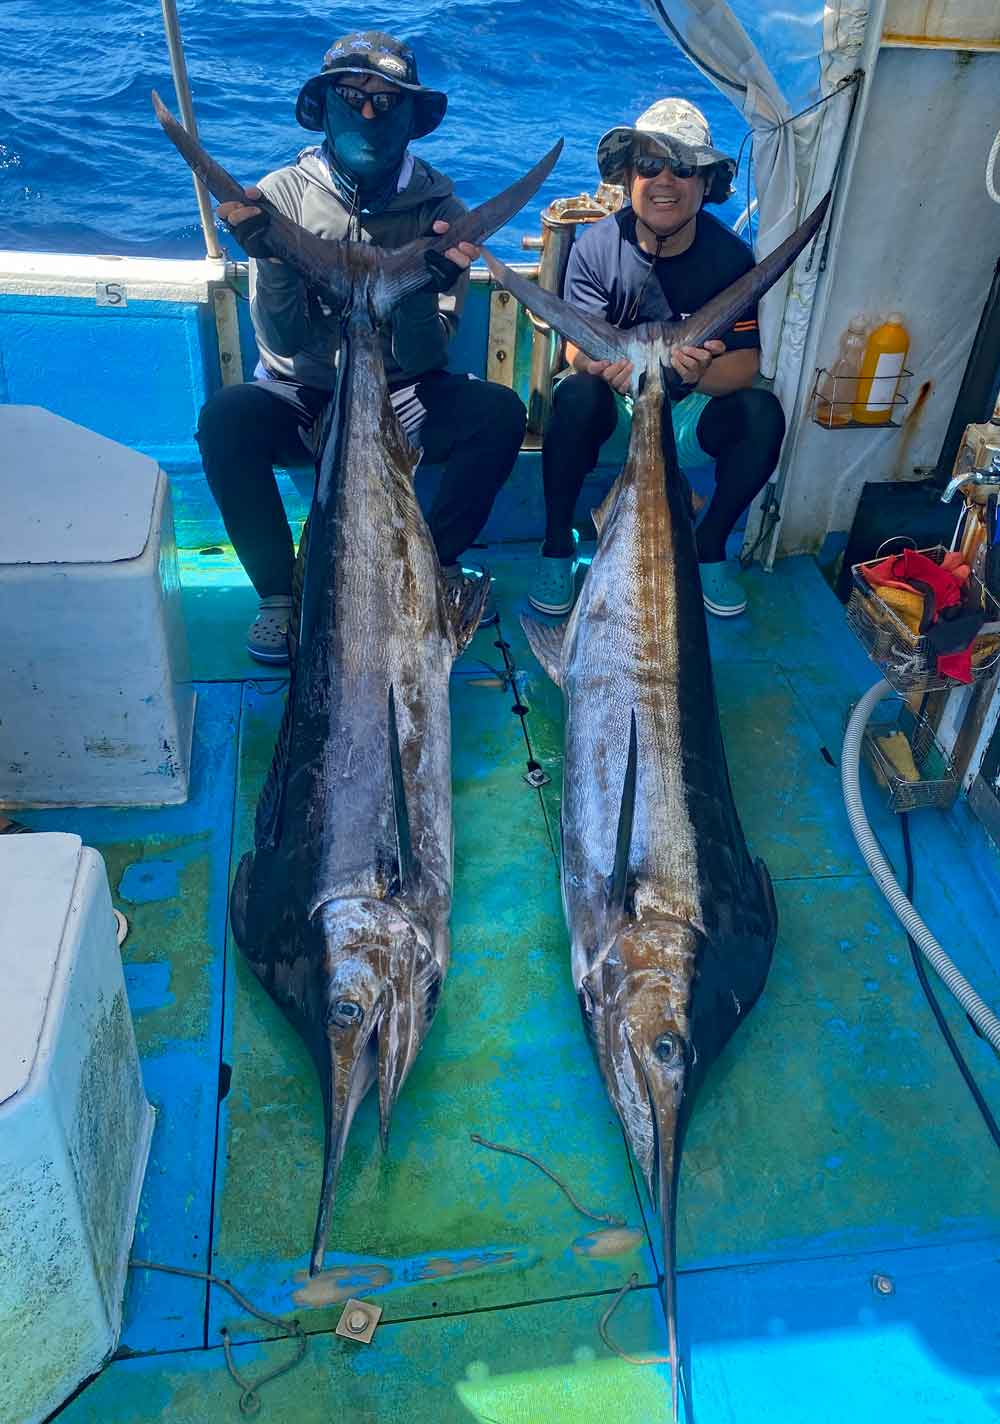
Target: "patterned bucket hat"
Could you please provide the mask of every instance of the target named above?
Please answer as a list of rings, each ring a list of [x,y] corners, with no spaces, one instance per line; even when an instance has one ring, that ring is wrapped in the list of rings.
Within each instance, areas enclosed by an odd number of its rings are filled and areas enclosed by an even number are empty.
[[[443,119],[447,105],[447,95],[419,85],[415,55],[408,45],[383,32],[354,32],[334,42],[324,57],[321,72],[307,80],[300,92],[296,105],[296,119],[305,129],[323,131],[324,90],[342,74],[376,74],[414,95],[414,139],[432,132]]]
[[[729,197],[736,165],[733,159],[712,146],[711,133],[704,115],[696,106],[681,98],[665,98],[658,101],[640,115],[633,126],[616,126],[603,135],[598,145],[597,161],[602,180],[611,183],[621,183],[636,142],[642,140],[657,147],[671,160],[709,170],[705,202],[722,203]]]

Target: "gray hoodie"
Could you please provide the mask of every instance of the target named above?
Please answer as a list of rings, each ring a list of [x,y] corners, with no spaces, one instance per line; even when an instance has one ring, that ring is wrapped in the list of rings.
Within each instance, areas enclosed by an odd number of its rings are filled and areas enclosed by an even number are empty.
[[[291,269],[279,262],[250,260],[251,315],[263,364],[272,375],[324,390],[333,388],[341,330],[340,317]],[[425,372],[446,366],[448,343],[456,331],[469,280],[466,273],[451,291],[440,295],[429,289],[412,294],[399,303],[383,338],[386,372],[391,388],[407,384]],[[440,218],[453,223],[467,209],[454,195],[451,181],[425,162],[407,153],[400,176],[401,187],[385,209],[377,214],[361,213],[361,238],[390,249],[433,234],[432,223]],[[289,217],[311,232],[328,239],[346,238],[351,214],[336,189],[320,147],[311,147],[300,153],[296,163],[267,175],[257,186]]]

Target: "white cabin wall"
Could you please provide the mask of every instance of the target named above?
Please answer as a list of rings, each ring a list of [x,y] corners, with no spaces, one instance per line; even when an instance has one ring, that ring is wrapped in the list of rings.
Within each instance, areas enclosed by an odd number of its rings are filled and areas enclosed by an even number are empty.
[[[1000,249],[1000,209],[989,200],[985,187],[985,160],[1000,121],[1000,52],[895,47],[880,50],[856,159],[837,200],[846,205],[839,247],[828,255],[816,363],[823,366],[835,360],[842,332],[853,314],[902,311],[911,337],[907,417],[902,429],[823,430],[805,415],[788,471],[779,548],[781,554],[817,550],[829,534],[848,530],[865,481],[914,478],[914,467],[935,465]],[[930,384],[924,400],[917,399],[925,382]]]

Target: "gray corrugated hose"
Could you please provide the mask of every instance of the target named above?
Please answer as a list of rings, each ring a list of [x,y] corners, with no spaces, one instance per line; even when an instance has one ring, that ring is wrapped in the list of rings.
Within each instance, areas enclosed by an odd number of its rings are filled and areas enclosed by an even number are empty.
[[[958,970],[933,936],[899,886],[865,816],[860,786],[859,770],[861,743],[865,727],[877,703],[885,697],[895,695],[887,682],[879,681],[861,698],[850,719],[844,738],[841,762],[841,776],[844,801],[851,827],[859,848],[877,884],[906,930],[937,974],[994,1049],[1000,1053],[1000,1021]]]

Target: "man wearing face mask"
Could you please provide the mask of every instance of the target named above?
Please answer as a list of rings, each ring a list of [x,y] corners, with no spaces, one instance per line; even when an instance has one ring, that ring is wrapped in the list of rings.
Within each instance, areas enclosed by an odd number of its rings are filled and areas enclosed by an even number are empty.
[[[221,389],[201,411],[197,436],[207,478],[234,547],[260,598],[260,610],[248,634],[248,653],[260,662],[286,662],[294,547],[274,475],[274,467],[312,463],[312,431],[334,388],[341,319],[292,269],[267,256],[261,240],[268,216],[250,202],[220,204],[219,215],[250,255],[251,314],[261,358],[252,383]],[[295,114],[302,127],[323,134],[323,142],[300,153],[296,163],[262,178],[258,188],[293,221],[323,238],[365,241],[393,250],[422,237],[443,233],[465,210],[447,178],[410,152],[409,143],[435,130],[445,114],[446,95],[420,85],[411,48],[383,33],[365,31],[337,40],[299,94]],[[444,465],[443,479],[427,520],[447,579],[455,585],[465,578],[458,560],[485,524],[496,494],[514,467],[525,429],[525,408],[512,390],[444,370],[478,248],[464,242],[434,261],[434,285],[400,301],[382,338],[391,401],[405,433],[431,463]]]
[[[713,147],[706,119],[694,105],[674,97],[655,102],[633,125],[611,129],[599,142],[598,167],[605,182],[624,184],[629,202],[617,213],[585,228],[570,252],[563,290],[565,300],[625,331],[642,323],[685,319],[753,267],[753,254],[744,242],[703,207],[728,198],[736,163]],[[746,596],[725,560],[725,543],[740,516],[776,467],[785,427],[781,406],[771,392],[752,388],[760,366],[756,308],[740,314],[722,340],[676,350],[671,361],[680,382],[669,392],[680,467],[715,461],[716,488],[696,532],[704,605],[714,616],[731,617],[746,610]],[[543,444],[546,535],[529,601],[542,612],[560,615],[573,607],[575,566],[573,512],[586,475],[595,467],[601,446],[615,430],[618,417],[616,398],[628,394],[633,367],[628,362],[593,361],[568,342],[566,356],[572,373],[559,382]]]

